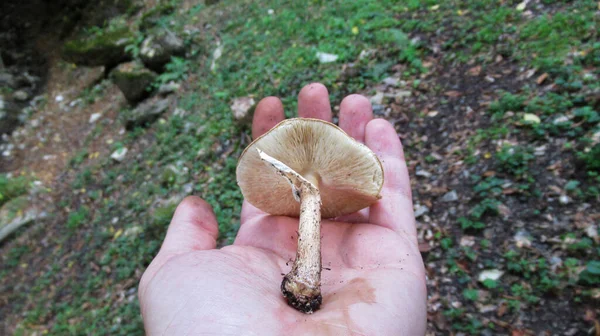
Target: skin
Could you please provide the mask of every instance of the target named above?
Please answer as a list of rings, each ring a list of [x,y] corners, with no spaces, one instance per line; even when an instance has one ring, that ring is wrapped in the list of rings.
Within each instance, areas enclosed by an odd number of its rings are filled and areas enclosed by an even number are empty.
[[[298,219],[269,215],[244,202],[241,215],[241,226],[233,245],[215,250],[218,233],[218,225],[211,207],[199,197],[187,197],[177,208],[160,251],[145,272],[139,285],[139,297],[146,333],[154,335],[424,335],[426,326],[426,289],[423,263],[418,249],[409,178],[401,143],[392,125],[381,119],[373,119],[372,109],[368,99],[359,95],[350,95],[341,102],[339,124],[347,133],[368,146],[378,155],[384,167],[385,180],[381,200],[368,209],[334,220],[324,220],[322,224],[322,285],[323,303],[320,310],[308,316],[287,305],[280,291],[281,278],[291,269],[297,246]],[[298,98],[298,116],[331,120],[331,110],[327,89],[321,84],[315,83],[303,87]],[[252,128],[253,137],[259,136],[284,119],[283,106],[277,97],[266,97],[256,107]]]

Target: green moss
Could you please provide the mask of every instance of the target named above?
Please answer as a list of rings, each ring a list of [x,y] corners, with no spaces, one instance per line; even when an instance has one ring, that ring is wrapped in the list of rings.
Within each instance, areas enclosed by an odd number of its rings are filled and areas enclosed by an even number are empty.
[[[160,4],[149,11],[143,14],[141,18],[140,29],[144,31],[152,28],[156,26],[159,26],[169,18],[168,16],[174,13],[177,8],[171,3],[164,4]]]
[[[25,177],[8,178],[4,175],[0,175],[0,205],[5,203],[14,198],[26,193],[28,188],[29,180]]]
[[[18,216],[22,214],[22,212],[29,206],[29,201],[27,195],[22,195],[8,201],[2,208],[3,213],[6,215],[6,218],[2,218],[7,222],[11,221]]]
[[[126,27],[121,27],[110,31],[94,34],[90,36],[76,39],[66,42],[63,48],[63,53],[66,59],[77,64],[88,66],[110,65],[115,64],[123,60],[128,58],[125,47],[133,36],[132,32]]]

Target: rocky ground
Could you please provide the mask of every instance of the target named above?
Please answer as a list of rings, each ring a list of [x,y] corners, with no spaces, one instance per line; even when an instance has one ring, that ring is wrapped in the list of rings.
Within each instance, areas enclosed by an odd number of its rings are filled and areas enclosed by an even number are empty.
[[[430,335],[598,335],[600,288],[600,198],[600,85],[599,3],[592,1],[461,1],[442,3],[431,1],[314,1],[309,5],[271,1],[105,1],[91,6],[84,1],[68,0],[51,4],[39,1],[1,3],[0,124],[0,256],[0,329],[2,334],[142,334],[136,290],[139,277],[159,247],[176,203],[189,193],[201,196],[214,206],[220,225],[220,245],[230,244],[238,229],[241,195],[234,181],[237,157],[249,142],[248,124],[255,102],[268,94],[282,97],[288,116],[294,116],[297,91],[305,84],[316,80],[328,85],[335,112],[345,94],[358,92],[370,97],[376,116],[393,122],[404,145],[411,177],[420,244],[428,274]]]

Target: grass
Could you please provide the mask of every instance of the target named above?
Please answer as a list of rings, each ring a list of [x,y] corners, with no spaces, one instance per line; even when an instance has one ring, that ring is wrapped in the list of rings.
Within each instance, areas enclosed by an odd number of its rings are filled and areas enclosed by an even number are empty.
[[[585,78],[589,68],[600,65],[600,45],[592,42],[597,35],[597,23],[593,17],[594,0],[555,4],[566,9],[556,14],[543,14],[527,20],[515,7],[517,3],[487,0],[440,3],[433,1],[311,1],[304,3],[263,0],[256,2],[223,2],[216,6],[223,14],[216,17],[215,9],[198,5],[184,11],[178,1],[163,1],[158,9],[139,18],[135,24],[144,26],[127,49],[135,59],[139,53],[139,43],[156,28],[167,28],[185,37],[190,58],[173,58],[155,84],[178,81],[188,88],[177,93],[177,104],[182,113],[162,118],[148,128],[131,129],[113,148],[127,147],[137,152],[126,164],[115,163],[109,157],[90,164],[87,149],[75,154],[70,163],[76,174],[69,187],[78,193],[66,195],[60,200],[63,222],[55,235],[61,238],[48,249],[48,264],[35,279],[30,292],[14,293],[11,298],[24,314],[16,333],[27,334],[42,327],[50,334],[143,334],[135,288],[139,277],[158,250],[177,202],[190,191],[210,202],[219,220],[220,244],[231,244],[237,232],[242,198],[235,181],[236,159],[247,143],[243,136],[248,127],[233,122],[229,106],[233,98],[250,95],[258,98],[270,95],[281,96],[288,116],[293,116],[300,87],[316,80],[329,86],[332,103],[336,106],[345,94],[370,88],[391,72],[394,65],[401,64],[404,78],[418,78],[429,71],[424,60],[431,55],[429,42],[437,37],[412,39],[420,34],[438,33],[444,37],[442,63],[463,65],[474,60],[485,65],[494,62],[494,52],[522,67],[532,67],[549,74],[548,82],[561,90],[539,92],[534,86],[500,94],[487,111],[491,126],[479,129],[470,141],[465,162],[469,169],[479,166],[487,151],[489,167],[497,170],[498,175],[475,178],[471,187],[472,198],[455,220],[460,231],[474,236],[477,244],[468,248],[459,245],[457,237],[449,232],[436,231],[434,239],[444,252],[445,265],[457,283],[460,300],[473,303],[483,298],[482,289],[494,296],[510,295],[513,312],[538,303],[540,297],[581,285],[587,288],[598,285],[598,246],[579,230],[567,238],[569,258],[553,275],[547,259],[516,249],[498,253],[491,241],[483,237],[485,230],[501,222],[500,208],[511,197],[523,197],[524,202],[538,197],[532,190],[539,188],[532,176],[536,164],[533,148],[560,134],[572,145],[565,151],[581,162],[585,173],[570,177],[568,192],[575,197],[592,199],[599,197],[593,181],[599,182],[600,146],[592,139],[599,126],[598,112],[583,100],[583,88],[599,88],[595,82]],[[495,328],[479,319],[472,308],[455,308],[445,304],[444,316],[451,322],[450,330],[472,334]],[[502,268],[517,277],[517,281],[487,280],[480,285],[464,266],[482,262],[493,253],[502,261],[487,266]],[[0,279],[9,277],[11,271],[22,267],[31,249],[26,245],[10,248]],[[0,176],[0,203],[26,191],[27,181],[21,178],[6,179]],[[91,104],[101,97],[110,83],[104,82],[82,93],[84,101]],[[214,32],[201,37],[183,34],[185,26],[210,24]],[[486,143],[513,137],[519,144],[476,152]],[[317,51],[338,55],[337,62],[320,64]],[[539,116],[540,124],[523,124],[524,112]],[[348,78],[341,67],[350,62],[359,70]],[[509,184],[520,190],[515,196],[504,196]],[[218,40],[223,55],[212,63]],[[372,55],[360,59],[361,52],[375,49]],[[568,117],[562,124],[554,121],[560,116]],[[572,50],[585,51],[572,57]],[[86,248],[72,248],[78,243]]]
[[[0,206],[4,204],[10,200],[24,194],[28,192],[29,186],[29,180],[26,176],[10,177],[4,174],[0,174]]]

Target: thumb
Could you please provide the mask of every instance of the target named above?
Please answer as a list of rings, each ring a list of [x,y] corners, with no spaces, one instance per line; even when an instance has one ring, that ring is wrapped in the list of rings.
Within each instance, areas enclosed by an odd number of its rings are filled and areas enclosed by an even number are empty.
[[[148,284],[154,276],[167,261],[177,255],[195,251],[214,249],[216,246],[216,240],[219,231],[217,222],[211,206],[207,202],[200,198],[195,196],[188,196],[178,206],[169,227],[163,244],[159,252],[142,276],[139,291],[141,301]]]
[[[213,249],[216,247],[216,241],[219,232],[217,221],[211,206],[207,202],[200,198],[195,196],[187,196],[178,206],[170,224],[164,241],[159,254],[169,256],[193,251]]]

